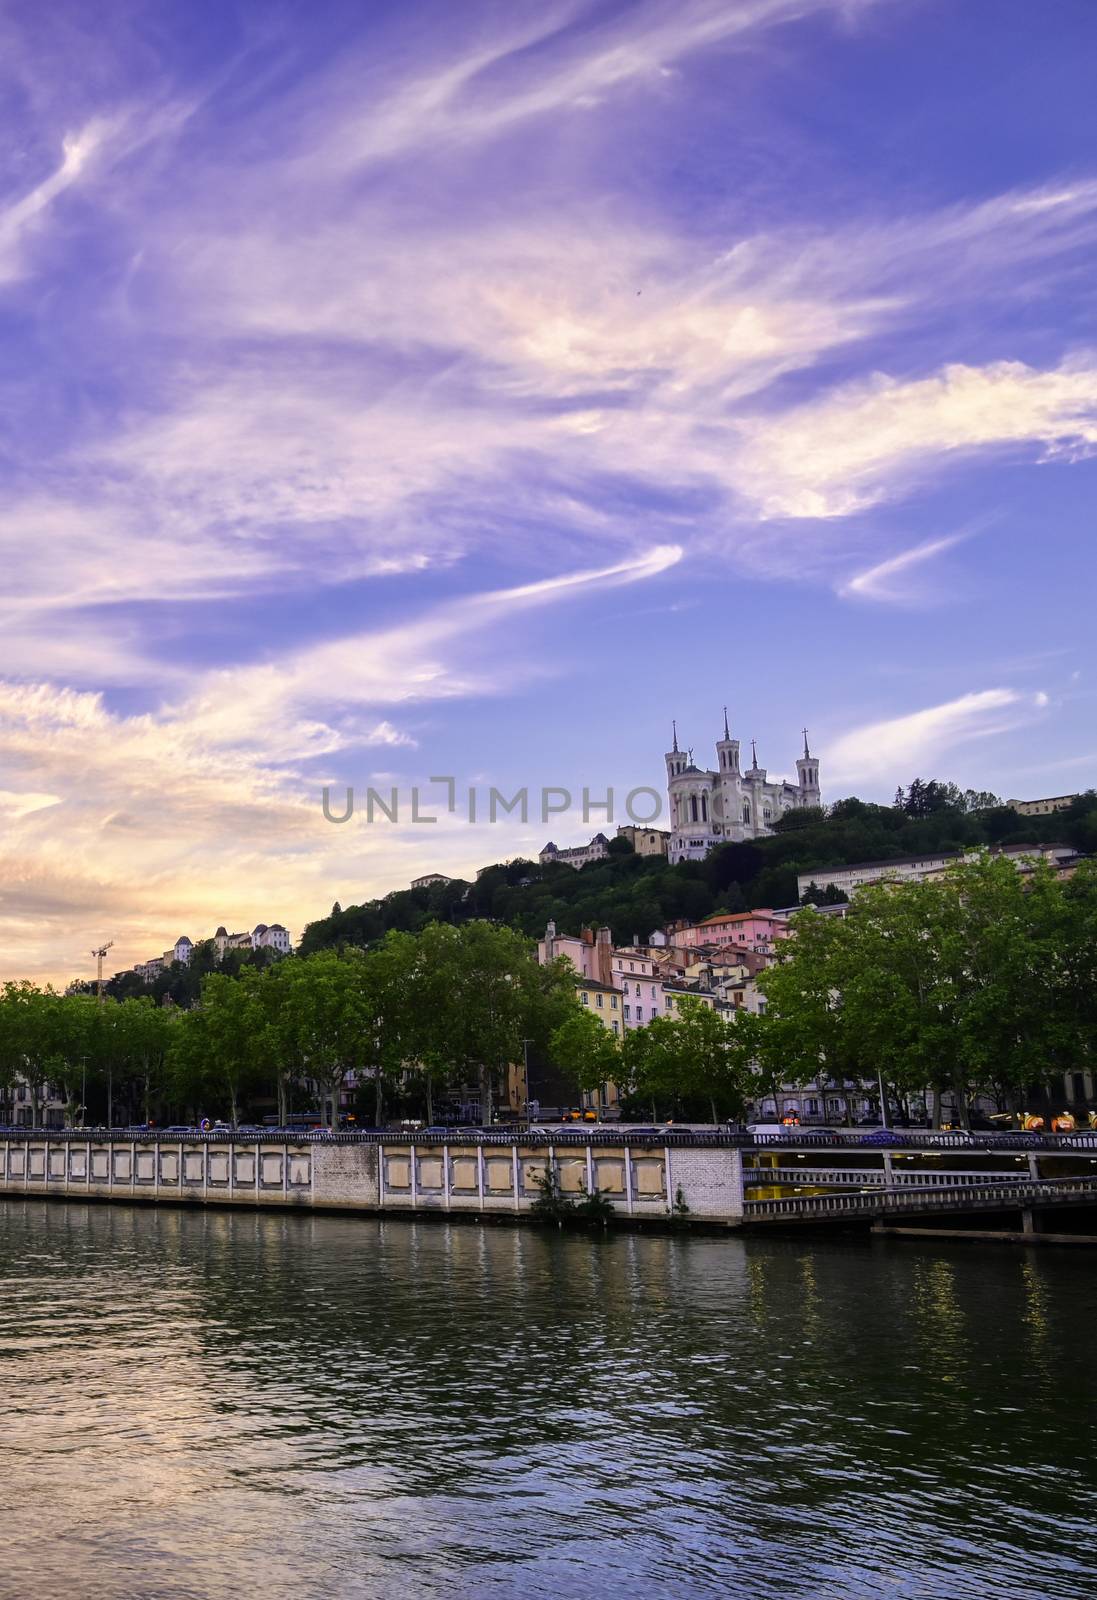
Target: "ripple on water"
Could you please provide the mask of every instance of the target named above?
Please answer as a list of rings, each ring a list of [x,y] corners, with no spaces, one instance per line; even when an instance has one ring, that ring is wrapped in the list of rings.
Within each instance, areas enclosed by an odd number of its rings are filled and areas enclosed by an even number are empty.
[[[0,1201],[0,1342],[6,1594],[218,1600],[262,1591],[299,1597],[542,1596],[750,1596],[752,1600],[1077,1600],[1097,1593],[1088,1553],[1095,1476],[1091,1400],[1084,1381],[1031,1394],[1033,1367],[1072,1376],[1088,1371],[1097,1298],[1089,1257],[1049,1255],[1038,1272],[1007,1250],[638,1237],[577,1238],[519,1231],[300,1216],[259,1216]]]

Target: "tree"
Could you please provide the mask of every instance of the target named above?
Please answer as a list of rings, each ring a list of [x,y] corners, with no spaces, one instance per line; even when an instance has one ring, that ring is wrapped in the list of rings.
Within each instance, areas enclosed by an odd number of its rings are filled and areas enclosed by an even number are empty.
[[[364,1064],[372,1049],[372,1009],[369,1003],[366,972],[367,952],[352,949],[343,953],[320,951],[287,966],[285,999],[278,1032],[289,1054],[319,1091],[321,1115],[329,1117],[332,1128],[338,1124],[340,1091],[350,1069]]]
[[[417,1036],[418,1054],[466,1081],[478,1081],[482,1121],[491,1123],[495,1088],[506,1064],[522,1060],[526,1040],[543,1046],[575,1002],[573,972],[565,961],[538,966],[530,942],[514,931],[480,920],[455,928],[440,923],[424,931],[422,967],[429,974],[433,1008],[429,1022]]]
[[[1067,884],[1043,861],[1021,874],[1011,860],[982,853],[961,862],[949,873],[917,883],[883,883],[860,890],[845,919],[821,918],[808,909],[794,919],[795,936],[782,949],[780,962],[758,980],[767,1001],[766,1015],[749,1024],[762,1082],[805,1081],[817,1072],[834,1082],[871,1082],[881,1073],[899,1095],[933,1089],[935,1120],[939,1120],[942,1096],[948,1093],[965,1122],[971,1095],[980,1088],[1015,1103],[1033,1078],[1050,1081],[1093,1052],[1094,1024],[1093,978],[1097,973],[1097,873],[1088,867]]]
[[[608,1082],[620,1083],[621,1067],[621,1050],[618,1037],[588,1010],[577,1009],[550,1034],[549,1051],[553,1060],[572,1081],[579,1091],[597,1092]]]
[[[700,999],[689,997],[680,1000],[676,1018],[658,1017],[648,1026],[655,1034],[651,1059],[655,1077],[671,1090],[675,1099],[707,1101],[713,1123],[719,1122],[718,1105],[725,1115],[741,1116],[745,1107],[749,1070],[743,1044],[734,1025]]]
[[[210,974],[203,983],[201,1001],[195,1009],[182,1014],[170,1037],[169,1065],[176,1094],[197,1108],[210,1091],[226,1099],[233,1127],[238,1123],[241,1094],[259,1078],[264,1020],[252,986],[221,974]],[[132,1045],[134,1033],[121,1037]]]
[[[0,1056],[8,1065],[7,1070],[25,1081],[30,1091],[32,1126],[39,1126],[43,1091],[61,1066],[64,1037],[61,1009],[62,999],[50,985],[41,990],[28,980],[5,983],[0,1004]]]

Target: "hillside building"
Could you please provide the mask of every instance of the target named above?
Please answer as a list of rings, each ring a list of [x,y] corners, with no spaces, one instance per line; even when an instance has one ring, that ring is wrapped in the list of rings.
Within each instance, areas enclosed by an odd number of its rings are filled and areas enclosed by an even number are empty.
[[[818,760],[811,754],[805,729],[803,756],[796,761],[797,782],[769,779],[766,769],[758,765],[755,741],[751,741],[752,764],[744,771],[740,765],[740,740],[732,738],[725,707],[723,737],[716,742],[717,768],[703,771],[695,763],[692,750],[680,751],[675,723],[671,750],[665,753],[671,832],[667,855],[671,863],[702,859],[717,845],[769,836],[776,821],[789,810],[821,805]]]

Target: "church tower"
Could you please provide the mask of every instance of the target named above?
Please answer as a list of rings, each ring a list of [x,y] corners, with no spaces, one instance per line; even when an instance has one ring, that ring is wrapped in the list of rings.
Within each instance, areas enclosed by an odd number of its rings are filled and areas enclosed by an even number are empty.
[[[676,726],[676,720],[672,724],[673,736],[671,750],[665,753],[665,758],[668,788],[669,789],[673,779],[681,774],[685,769],[687,761],[686,755],[679,750]]]
[[[717,743],[717,787],[714,806],[723,838],[727,840],[742,839],[742,777],[740,769],[740,743],[730,735],[727,709],[725,705],[723,736]]]
[[[796,762],[800,792],[800,806],[805,807],[817,807],[822,804],[817,759],[811,755],[808,742],[808,731],[805,727],[803,731],[804,743],[803,756]]]

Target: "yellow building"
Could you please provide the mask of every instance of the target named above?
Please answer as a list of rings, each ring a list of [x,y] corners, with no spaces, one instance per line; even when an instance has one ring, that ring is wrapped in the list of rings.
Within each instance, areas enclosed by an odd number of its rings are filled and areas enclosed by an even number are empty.
[[[576,990],[581,1006],[589,1010],[618,1036],[621,1032],[621,998],[620,991],[597,980],[584,977],[576,977]]]
[[[635,853],[642,856],[668,855],[670,832],[650,827],[623,825],[617,828],[617,836],[627,839],[632,846]]]

